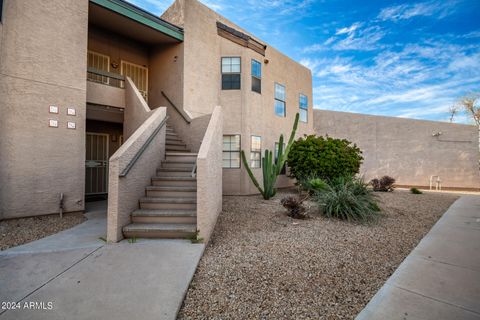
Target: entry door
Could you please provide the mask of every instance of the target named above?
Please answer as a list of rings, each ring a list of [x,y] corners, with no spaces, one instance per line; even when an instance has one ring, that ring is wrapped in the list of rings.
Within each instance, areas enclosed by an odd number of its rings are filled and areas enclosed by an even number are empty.
[[[106,194],[108,191],[108,170],[109,148],[108,144],[109,138],[109,134],[91,133],[86,132],[86,174],[85,191],[86,195]]]
[[[135,85],[146,101],[148,101],[148,68],[143,66],[132,63],[125,61],[121,61],[121,73],[122,75],[130,77]]]

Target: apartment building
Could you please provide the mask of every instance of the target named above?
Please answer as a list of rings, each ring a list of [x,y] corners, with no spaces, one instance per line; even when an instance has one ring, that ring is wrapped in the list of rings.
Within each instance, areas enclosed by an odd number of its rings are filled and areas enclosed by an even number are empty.
[[[114,242],[125,237],[185,237],[198,231],[208,239],[220,211],[222,194],[252,194],[257,192],[240,160],[240,150],[244,150],[256,175],[261,179],[261,155],[265,149],[274,150],[280,134],[289,135],[296,112],[301,119],[297,136],[313,133],[312,82],[311,71],[195,0],[177,0],[160,18],[122,0],[1,0],[0,5],[0,153],[0,219],[4,219],[84,210],[86,199],[108,195],[108,240]],[[291,181],[285,175],[278,180],[278,187],[290,185]]]

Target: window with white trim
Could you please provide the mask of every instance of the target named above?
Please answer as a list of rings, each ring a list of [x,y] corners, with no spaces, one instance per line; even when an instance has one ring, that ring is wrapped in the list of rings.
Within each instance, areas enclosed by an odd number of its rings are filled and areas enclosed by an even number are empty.
[[[252,135],[251,137],[251,141],[250,162],[250,167],[253,168],[261,168],[261,160],[262,162],[261,155],[261,137]]]
[[[256,59],[252,59],[251,64],[252,85],[252,91],[256,92],[261,94],[261,64],[260,62],[255,60]]]
[[[240,168],[240,135],[223,135],[223,168]]]
[[[299,109],[300,107],[299,114],[299,120],[306,123],[307,121],[308,123],[308,98],[306,95],[300,94],[299,97]]]
[[[285,104],[286,97],[285,90],[285,86],[281,85],[282,84],[275,83],[274,105],[275,113],[275,114],[279,116],[284,117],[286,116],[286,102]]]
[[[221,62],[222,84],[222,90],[239,90],[241,87],[241,61],[240,57],[222,57]]]

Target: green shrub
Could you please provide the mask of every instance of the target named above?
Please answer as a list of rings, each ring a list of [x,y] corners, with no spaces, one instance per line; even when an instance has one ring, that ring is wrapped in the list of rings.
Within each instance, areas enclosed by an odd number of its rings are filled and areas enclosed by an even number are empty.
[[[411,193],[414,194],[422,194],[424,193],[420,190],[416,188],[413,188],[413,186],[410,190]]]
[[[379,215],[380,209],[376,201],[375,196],[366,183],[361,178],[339,177],[331,180],[327,183],[319,184],[320,189],[314,191],[314,198],[318,205],[322,214],[327,217],[337,218],[342,220],[366,222],[376,220]]]
[[[288,165],[290,169],[291,175],[299,180],[305,179],[307,177],[317,177],[322,179],[329,180],[343,176],[352,176],[359,172],[359,169],[363,159],[361,150],[356,145],[345,139],[335,139],[327,136],[326,138],[319,136],[311,135],[299,139],[293,143],[292,147],[288,156]]]
[[[303,189],[311,194],[312,194],[316,191],[319,191],[324,189],[328,187],[328,183],[324,180],[320,178],[310,177],[306,177],[301,179],[298,182],[302,189]]]

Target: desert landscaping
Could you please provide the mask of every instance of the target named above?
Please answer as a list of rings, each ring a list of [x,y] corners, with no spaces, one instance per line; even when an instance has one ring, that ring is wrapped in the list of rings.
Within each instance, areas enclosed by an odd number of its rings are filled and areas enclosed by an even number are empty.
[[[280,198],[296,193],[295,189],[280,191],[271,201],[263,200],[261,196],[234,196],[224,197],[223,208],[213,236],[198,267],[179,315],[181,319],[352,319],[359,313],[392,273],[447,209],[459,197],[455,195],[426,193],[417,195],[401,189],[390,192],[376,193],[381,210],[381,215],[376,223],[355,223],[322,217],[318,213],[314,203],[310,203],[310,219],[300,220],[288,218],[286,211],[280,204]]]

